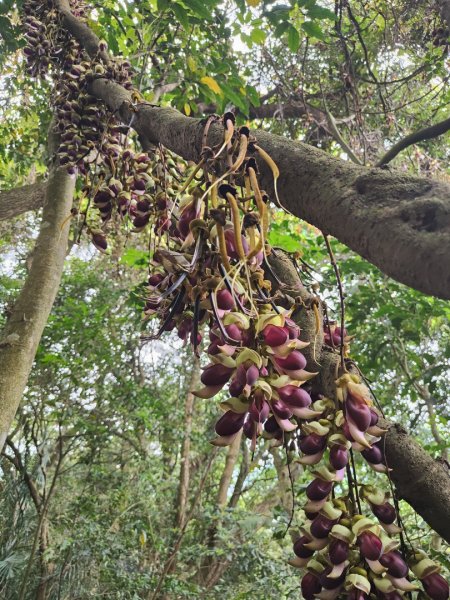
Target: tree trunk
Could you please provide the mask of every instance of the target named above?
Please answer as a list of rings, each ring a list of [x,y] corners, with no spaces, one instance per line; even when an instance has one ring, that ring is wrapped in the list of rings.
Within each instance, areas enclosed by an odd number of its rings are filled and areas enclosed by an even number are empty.
[[[15,304],[0,339],[0,450],[2,449],[9,429],[18,407],[29,376],[41,336],[49,315],[60,284],[66,252],[70,225],[66,220],[70,214],[75,186],[75,178],[67,174],[65,169],[52,167],[46,189],[46,199],[43,212],[40,232],[35,245],[31,267],[28,276]]]
[[[242,429],[235,438],[229,447],[226,458],[225,466],[220,480],[217,498],[217,504],[219,508],[224,508],[227,503],[227,496],[236,463],[238,458],[242,434]]]
[[[36,596],[35,600],[47,600],[48,594],[48,588],[49,580],[53,574],[56,566],[52,563],[49,563],[46,558],[45,553],[48,547],[49,541],[49,527],[48,518],[44,516],[41,526],[39,548],[39,558],[40,578],[36,592]]]
[[[194,409],[195,396],[192,392],[199,387],[200,379],[200,367],[198,358],[194,356],[192,367],[192,371],[191,378],[185,401],[184,424],[184,437],[182,451],[181,455],[180,478],[178,494],[178,499],[176,523],[177,527],[181,529],[184,525],[186,516],[190,477],[190,451],[193,409]]]

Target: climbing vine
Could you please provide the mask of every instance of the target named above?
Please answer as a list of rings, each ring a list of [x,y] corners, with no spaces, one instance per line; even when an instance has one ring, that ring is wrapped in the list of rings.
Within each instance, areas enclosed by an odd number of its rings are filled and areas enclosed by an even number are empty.
[[[282,206],[277,193],[278,167],[253,137],[247,126],[237,127],[233,113],[208,118],[204,123],[203,147],[199,164],[187,168],[161,147],[138,152],[130,123],[124,123],[89,91],[95,78],[109,79],[132,91],[132,71],[129,62],[110,59],[105,42],[99,42],[95,58],[91,60],[82,45],[61,26],[61,6],[82,22],[86,15],[85,3],[28,0],[24,5],[25,55],[30,76],[53,81],[54,129],[61,142],[54,158],[81,182],[76,235],[88,234],[99,251],[107,251],[109,232],[121,227],[127,234],[148,232],[151,268],[146,287],[145,318],[158,321],[158,330],[143,337],[148,342],[173,329],[199,355],[205,331],[209,336],[207,351],[209,362],[200,376],[203,387],[195,392],[199,398],[211,399],[227,385],[229,397],[220,404],[224,414],[216,421],[214,445],[229,446],[242,429],[253,451],[261,438],[298,449],[300,463],[309,467],[312,480],[306,490],[305,512],[307,520],[295,544],[292,565],[305,570],[301,583],[303,598],[331,600],[340,596],[358,600],[371,596],[395,600],[419,589],[418,580],[431,600],[447,600],[450,588],[439,572],[439,567],[421,550],[410,545],[396,506],[381,486],[367,486],[356,470],[361,458],[388,483],[389,469],[384,455],[383,430],[378,423],[380,414],[369,390],[349,359],[350,341],[342,317],[340,327],[320,315],[323,302],[317,297],[308,305],[299,297],[292,297],[269,262],[278,252],[269,245],[270,199],[260,184],[258,165],[265,164],[272,173],[275,203]],[[322,335],[328,351],[340,357],[335,398],[323,397],[315,383],[317,373],[308,371],[304,349],[315,344]],[[307,339],[292,316],[312,310],[316,329]],[[224,135],[222,143],[212,147],[207,144],[211,122],[221,119]]]

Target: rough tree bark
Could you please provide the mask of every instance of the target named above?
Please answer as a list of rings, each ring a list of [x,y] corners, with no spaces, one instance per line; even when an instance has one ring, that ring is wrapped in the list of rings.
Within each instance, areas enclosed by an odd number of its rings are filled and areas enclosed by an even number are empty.
[[[178,493],[176,523],[177,527],[181,529],[185,523],[187,508],[190,478],[190,448],[191,442],[192,420],[195,398],[193,391],[199,388],[200,380],[200,367],[198,358],[194,355],[193,360],[191,377],[185,401],[184,424],[184,437],[181,455],[180,477]]]
[[[0,220],[8,220],[25,212],[41,208],[44,202],[46,186],[46,182],[39,182],[29,185],[27,185],[7,191],[0,191]]]
[[[252,134],[278,165],[281,173],[278,183],[280,203],[292,213],[335,237],[395,279],[421,291],[444,298],[450,298],[450,185],[439,181],[418,178],[384,169],[370,169],[334,158],[315,148],[262,131],[253,130]],[[143,145],[160,143],[185,159],[198,161],[201,152],[204,121],[186,117],[174,109],[155,107],[142,103],[133,108],[130,102],[130,94],[120,86],[103,78],[93,82],[91,91],[114,111],[118,111],[125,123],[130,123],[139,134]],[[221,124],[213,124],[208,139],[210,146],[218,144],[224,138]],[[273,193],[272,176],[268,168],[259,161],[264,184],[268,191]]]
[[[26,280],[0,338],[0,452],[3,447],[9,429],[18,407],[29,376],[39,342],[60,284],[67,247],[70,224],[66,219],[70,214],[75,186],[75,178],[67,174],[66,170],[53,166],[50,170],[49,180],[46,189],[46,200],[43,212],[40,232],[35,245],[31,267]],[[51,156],[54,150],[54,143],[50,140]]]

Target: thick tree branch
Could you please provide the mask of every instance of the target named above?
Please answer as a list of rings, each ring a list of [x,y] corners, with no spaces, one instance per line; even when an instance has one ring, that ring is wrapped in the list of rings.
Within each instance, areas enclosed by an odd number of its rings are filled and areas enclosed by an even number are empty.
[[[400,426],[382,420],[381,426],[389,429],[384,438],[387,463],[392,469],[391,476],[398,494],[398,498],[407,501],[441,537],[450,543],[450,470],[448,464],[440,459],[435,460]]]
[[[75,186],[75,178],[67,174],[66,170],[54,167],[50,171],[50,175],[46,190],[46,200],[43,212],[40,232],[35,245],[32,264],[27,278],[4,329],[0,337],[0,451],[2,449],[25,388],[41,336],[53,304],[61,279],[68,241],[69,225],[67,218],[70,214]]]
[[[450,185],[439,181],[428,180],[380,169],[370,169],[331,157],[319,149],[259,130],[255,130],[251,133],[277,163],[281,173],[278,183],[278,191],[282,205],[292,213],[335,237],[395,279],[425,293],[450,299]],[[96,79],[89,90],[136,130],[144,147],[159,143],[188,160],[198,161],[201,152],[204,122],[184,116],[175,109],[156,107],[144,102],[134,107],[131,93],[112,80]],[[94,41],[95,35],[82,23],[65,17],[63,23],[92,56],[96,55]],[[221,124],[210,126],[208,142],[211,146],[221,143],[223,136]],[[270,193],[272,189],[272,175],[264,164],[260,164],[264,184]],[[57,4],[67,6],[67,0],[59,0]]]
[[[443,182],[424,179],[382,169],[370,169],[331,157],[322,151],[301,143],[258,130],[251,132],[277,163],[281,173],[278,183],[278,191],[282,205],[292,213],[335,237],[395,279],[428,294],[450,299],[450,185]],[[130,104],[130,93],[113,82],[100,79],[93,82],[91,91],[121,115],[125,123],[132,122],[144,145],[160,143],[186,159],[198,161],[201,150],[204,122],[184,116],[170,108],[153,107],[143,103],[134,111]],[[208,143],[212,146],[220,143],[223,138],[222,127],[217,123],[210,127]],[[272,174],[264,164],[260,163],[264,185],[273,195]]]
[[[391,161],[403,150],[412,145],[422,141],[435,138],[445,133],[450,130],[450,117],[448,119],[428,127],[419,130],[408,135],[395,144],[379,161],[376,166],[380,167],[387,164]]]
[[[32,210],[42,207],[45,195],[46,182],[40,182],[29,185],[21,187],[6,191],[0,191],[0,221],[10,219],[23,213]]]

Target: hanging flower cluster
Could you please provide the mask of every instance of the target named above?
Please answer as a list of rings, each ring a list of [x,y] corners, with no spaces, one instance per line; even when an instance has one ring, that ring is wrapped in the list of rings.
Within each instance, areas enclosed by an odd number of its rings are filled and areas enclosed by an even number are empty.
[[[100,42],[98,59],[92,61],[77,41],[61,27],[61,18],[54,1],[25,0],[23,9],[26,44],[24,51],[27,63],[27,70],[30,75],[45,80],[51,77],[54,83],[52,103],[54,108],[54,128],[60,140],[57,156],[60,164],[65,166],[70,174],[83,176],[84,191],[89,207],[92,201],[100,211],[101,222],[105,223],[111,219],[114,209],[122,217],[128,217],[132,227],[139,230],[147,224],[151,197],[146,192],[155,190],[150,187],[152,166],[148,154],[133,154],[129,138],[129,128],[120,123],[104,104],[90,94],[88,88],[94,79],[99,77],[113,80],[128,89],[132,88],[130,62],[114,60],[104,61],[100,54],[106,50],[106,43]],[[95,246],[103,252],[107,247],[106,236],[102,229],[86,225]],[[82,19],[86,13],[85,3],[78,0],[72,0],[70,4],[73,14]]]
[[[53,102],[61,143],[58,153],[60,163],[84,178],[84,189],[102,226],[96,230],[88,225],[94,244],[103,252],[107,247],[105,225],[115,219],[132,232],[148,231],[153,237],[150,272],[147,283],[145,318],[158,321],[158,330],[147,337],[150,341],[173,329],[198,354],[203,332],[208,331],[207,353],[209,362],[201,374],[202,388],[195,393],[202,398],[211,398],[227,386],[227,398],[220,404],[224,412],[215,425],[214,445],[228,446],[242,430],[254,450],[260,437],[276,439],[281,443],[297,442],[301,463],[311,468],[312,480],[306,490],[306,522],[295,544],[292,565],[306,570],[300,585],[305,600],[342,598],[361,600],[371,597],[400,600],[404,594],[419,589],[415,577],[432,600],[448,600],[449,589],[436,564],[419,551],[406,552],[404,544],[393,537],[400,533],[397,511],[381,488],[357,484],[353,455],[359,453],[370,468],[379,473],[387,472],[382,430],[367,387],[342,364],[335,400],[313,394],[311,382],[317,374],[309,371],[303,351],[310,342],[291,317],[295,307],[270,267],[270,255],[275,253],[268,241],[270,215],[268,196],[261,187],[258,166],[264,162],[273,176],[275,194],[278,168],[245,127],[237,129],[233,113],[223,115],[224,140],[218,147],[203,146],[200,164],[183,174],[173,159],[162,153],[159,161],[133,149],[128,128],[119,123],[106,107],[88,93],[89,84],[96,77],[109,78],[131,89],[131,72],[129,63],[102,59],[100,46],[98,60],[89,60],[78,43],[61,29],[55,3],[26,0],[24,8],[27,45],[24,51],[31,76],[52,76],[57,84]],[[341,356],[346,355],[350,338],[344,329],[328,323],[323,334],[331,352],[341,344]],[[74,0],[70,5],[79,18],[85,17],[84,4]],[[166,185],[169,171],[175,184]]]
[[[337,380],[337,403],[329,401],[321,419],[302,424],[299,446],[302,454],[300,462],[307,465],[318,465],[311,471],[314,478],[306,490],[307,501],[304,508],[308,521],[294,545],[295,558],[290,564],[307,570],[301,585],[303,595],[306,600],[317,598],[331,600],[341,595],[360,600],[371,595],[392,600],[399,600],[405,593],[419,589],[418,585],[410,580],[410,568],[433,600],[447,600],[449,591],[448,585],[439,573],[439,567],[421,553],[406,554],[399,541],[393,537],[403,531],[396,523],[398,515],[383,490],[366,485],[357,486],[352,454],[358,451],[373,470],[382,473],[387,472],[382,436],[384,432],[378,425],[378,414],[372,406],[369,391],[356,375],[345,374]],[[348,491],[343,489],[343,482],[346,475]],[[363,512],[363,502],[372,515]]]

